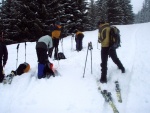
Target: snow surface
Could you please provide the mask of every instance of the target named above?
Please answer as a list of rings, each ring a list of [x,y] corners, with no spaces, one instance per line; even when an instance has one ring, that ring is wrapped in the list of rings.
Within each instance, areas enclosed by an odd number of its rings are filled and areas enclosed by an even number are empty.
[[[21,75],[22,76],[15,76],[13,80],[11,85],[5,84],[7,85],[0,84],[0,113],[113,113],[112,109],[109,105],[104,99],[100,93],[97,88],[97,82],[100,78],[101,73],[100,69],[100,61],[101,63],[100,53],[101,45],[97,44],[98,30],[93,31],[88,31],[84,32],[85,36],[83,40],[83,50],[80,52],[75,51],[75,42],[73,42],[73,50],[71,50],[71,36],[65,37],[62,44],[60,41],[59,48],[59,52],[63,51],[67,59],[58,61],[49,60],[54,64],[54,66],[59,72],[61,76],[53,77],[49,79],[37,79],[37,58],[35,48],[35,42],[27,42],[26,53],[26,61],[30,64],[31,68],[29,72]],[[150,74],[149,76],[150,71],[149,67],[150,63],[150,23],[143,23],[145,24],[123,25],[118,26],[121,32],[121,48],[117,49],[118,56],[126,69],[126,73],[122,74],[115,64],[114,64],[110,58],[108,61],[108,74],[107,76],[108,80],[108,84],[101,85],[102,89],[106,88],[106,89],[112,93],[112,97],[115,104],[117,108],[120,113],[150,113]],[[9,54],[8,61],[6,66],[4,70],[6,75],[12,71],[10,70],[15,70],[17,66],[25,61],[25,44],[21,43],[19,48],[18,55],[18,64],[17,61],[17,44],[7,46]],[[120,85],[123,102],[122,103],[118,103],[115,91],[115,86],[114,81],[117,80],[120,82]],[[88,54],[84,78],[83,77],[86,56],[87,54],[87,44],[91,41],[93,45],[92,56],[92,75],[91,72],[91,51],[88,50]]]

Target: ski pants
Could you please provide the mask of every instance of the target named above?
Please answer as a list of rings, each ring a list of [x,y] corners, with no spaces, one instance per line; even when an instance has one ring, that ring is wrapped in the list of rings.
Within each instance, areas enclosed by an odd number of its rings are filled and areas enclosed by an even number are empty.
[[[47,50],[43,48],[36,48],[37,55],[38,61],[38,62],[42,64],[46,64],[48,60]]]
[[[122,64],[117,55],[116,50],[117,49],[111,49],[108,47],[102,47],[101,50],[101,62],[102,60],[101,65],[101,73],[102,71],[101,76],[102,78],[106,78],[107,72],[107,65],[108,57],[109,55],[112,60],[118,67],[120,69],[124,68]]]
[[[2,82],[4,78],[3,69],[2,63],[0,63],[0,84]]]
[[[55,49],[54,57],[57,58],[58,54],[58,48],[59,42],[59,38],[53,38],[53,46],[49,51],[49,57],[52,57],[53,49]]]
[[[82,49],[82,45],[83,35],[80,35],[80,34],[75,38],[76,44],[76,49],[77,51],[81,51]]]

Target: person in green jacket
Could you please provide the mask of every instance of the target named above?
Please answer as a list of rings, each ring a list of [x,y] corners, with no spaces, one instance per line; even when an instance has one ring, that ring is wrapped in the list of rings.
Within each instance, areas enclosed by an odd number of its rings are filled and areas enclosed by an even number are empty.
[[[116,49],[110,49],[110,24],[105,22],[100,22],[99,20],[98,25],[99,31],[98,38],[98,42],[101,43],[101,75],[100,82],[103,83],[107,83],[107,66],[108,56],[110,56],[113,61],[121,71],[123,73],[125,73],[125,69],[118,57],[116,51]]]

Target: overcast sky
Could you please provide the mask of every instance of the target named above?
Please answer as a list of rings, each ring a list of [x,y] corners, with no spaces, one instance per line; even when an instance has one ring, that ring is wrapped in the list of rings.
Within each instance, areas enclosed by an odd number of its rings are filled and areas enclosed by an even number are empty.
[[[131,0],[131,4],[133,5],[133,12],[136,13],[140,10],[141,10],[144,0]],[[1,3],[2,0],[0,0]],[[90,1],[91,0],[89,0],[89,1]]]
[[[138,13],[138,10],[139,12],[142,8],[144,0],[131,0],[131,4],[133,5],[133,11],[134,13]]]

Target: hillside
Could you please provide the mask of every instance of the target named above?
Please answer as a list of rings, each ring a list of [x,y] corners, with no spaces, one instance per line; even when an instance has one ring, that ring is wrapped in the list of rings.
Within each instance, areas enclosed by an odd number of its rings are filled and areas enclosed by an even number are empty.
[[[100,79],[101,72],[100,64],[101,60],[100,55],[100,44],[97,45],[98,30],[91,31],[83,32],[85,36],[83,40],[83,50],[80,52],[75,51],[75,40],[73,43],[73,50],[71,50],[71,36],[65,37],[62,44],[60,41],[59,48],[60,53],[63,49],[65,55],[68,59],[57,61],[52,60],[54,59],[49,59],[54,65],[61,75],[56,77],[52,77],[49,79],[37,79],[37,58],[35,48],[35,42],[27,42],[26,55],[26,61],[30,64],[31,68],[29,72],[22,75],[14,77],[11,85],[6,85],[0,84],[0,113],[113,113],[111,108],[104,100],[104,99],[97,89],[97,83],[96,81]],[[150,59],[150,31],[150,23],[143,23],[145,24],[126,25],[122,25],[118,26],[121,32],[121,47],[117,50],[118,56],[126,69],[126,73],[122,74],[120,70],[118,70],[116,65],[109,58],[108,65],[108,83],[102,86],[102,88],[105,88],[112,93],[113,100],[119,112],[120,113],[149,113],[150,109],[150,89],[149,91],[150,83],[150,77],[149,75],[150,71],[149,66],[150,62],[149,57]],[[17,55],[17,44],[7,46],[9,55],[7,64],[4,70],[6,75],[10,73],[11,71],[16,69]],[[19,48],[18,55],[18,65],[25,62],[25,47],[24,43],[21,43]],[[83,79],[83,74],[85,65],[85,61],[87,53],[87,44],[91,41],[93,45],[92,56],[92,75],[91,72],[91,54],[89,50],[89,51],[86,67],[85,73],[85,77]],[[123,102],[119,103],[117,100],[115,90],[115,86],[114,81],[117,80],[120,82],[120,85]]]

